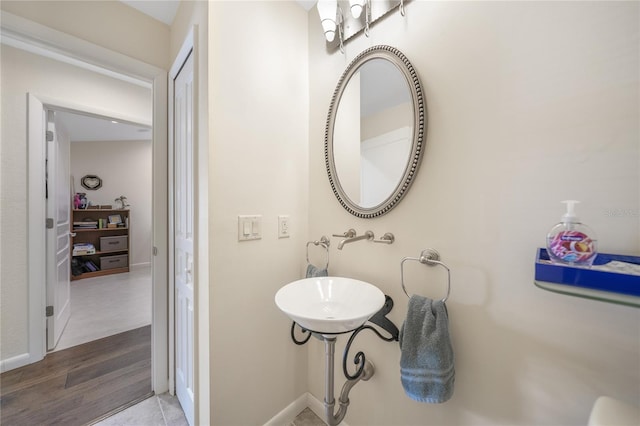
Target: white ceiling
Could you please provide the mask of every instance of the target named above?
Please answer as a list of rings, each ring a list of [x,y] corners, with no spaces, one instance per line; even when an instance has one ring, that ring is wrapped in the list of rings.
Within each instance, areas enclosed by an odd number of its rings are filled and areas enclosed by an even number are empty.
[[[316,5],[317,1],[318,0],[296,0],[297,3],[301,5],[304,9],[308,11]]]
[[[152,136],[151,127],[147,126],[119,122],[115,123],[110,119],[67,112],[57,111],[55,113],[56,117],[64,127],[69,135],[71,142],[108,141],[114,141],[151,140]]]
[[[143,13],[148,15],[168,25],[172,24],[181,0],[119,0],[123,3],[138,10]],[[317,0],[295,0],[301,7],[308,11],[317,4]]]
[[[181,0],[119,0],[123,3],[138,10],[143,13],[148,15],[155,19],[160,21],[168,25],[172,24],[176,14],[180,1]]]

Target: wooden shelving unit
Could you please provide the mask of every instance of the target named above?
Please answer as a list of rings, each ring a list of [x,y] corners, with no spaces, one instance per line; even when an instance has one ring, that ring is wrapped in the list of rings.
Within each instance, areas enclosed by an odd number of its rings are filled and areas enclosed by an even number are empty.
[[[94,265],[98,266],[100,270],[89,272],[84,272],[79,275],[71,275],[71,280],[76,280],[93,277],[129,272],[129,266],[130,258],[129,254],[130,242],[130,231],[131,227],[129,210],[113,209],[73,209],[72,214],[71,229],[72,235],[75,234],[72,238],[71,250],[72,258],[82,261],[90,260]],[[119,215],[125,226],[113,228],[104,227],[95,229],[80,228],[75,224],[79,222],[96,222],[103,221],[108,223],[109,216]],[[101,237],[121,237],[126,235],[127,241],[125,246],[114,250],[105,250],[101,245]],[[101,262],[101,258],[108,256],[117,256],[119,255],[127,255],[127,259],[124,266],[110,269],[102,269]],[[95,253],[89,254],[73,255],[73,246],[78,243],[91,243],[95,248]]]

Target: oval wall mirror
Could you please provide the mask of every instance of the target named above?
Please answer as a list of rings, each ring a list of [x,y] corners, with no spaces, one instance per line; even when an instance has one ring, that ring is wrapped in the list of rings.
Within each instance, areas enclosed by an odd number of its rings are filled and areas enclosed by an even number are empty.
[[[353,215],[364,218],[373,218],[387,213],[403,198],[412,183],[421,161],[426,127],[425,106],[418,75],[409,61],[398,49],[381,45],[366,49],[353,60],[342,75],[334,92],[329,110],[325,132],[325,160],[329,179],[334,193],[341,205]]]

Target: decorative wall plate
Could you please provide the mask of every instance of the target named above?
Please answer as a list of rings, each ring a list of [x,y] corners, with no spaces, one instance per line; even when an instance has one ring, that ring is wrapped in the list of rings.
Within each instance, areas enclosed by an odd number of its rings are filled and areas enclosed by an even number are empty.
[[[85,188],[89,190],[95,190],[99,189],[102,185],[102,179],[95,175],[85,175],[81,180],[81,185]]]

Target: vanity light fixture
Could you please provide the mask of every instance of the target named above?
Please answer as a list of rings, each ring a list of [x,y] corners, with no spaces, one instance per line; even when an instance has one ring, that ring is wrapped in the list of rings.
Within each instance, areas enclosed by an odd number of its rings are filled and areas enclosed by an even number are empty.
[[[370,0],[349,0],[351,14],[355,20],[359,20],[364,11],[364,18],[365,22],[364,33],[366,37],[369,37],[369,28],[371,20],[371,7]]]
[[[317,8],[321,21],[326,40],[331,43],[335,38],[335,34],[338,27],[341,23],[340,17],[341,13],[336,0],[319,0],[317,4]]]
[[[340,51],[344,54],[344,42],[362,32],[369,38],[369,26],[379,19],[388,14],[397,7],[403,17],[405,14],[404,3],[411,0],[386,0],[382,1],[370,0],[318,0],[316,5],[327,44],[330,50],[339,47]],[[343,10],[349,11],[343,14]]]

